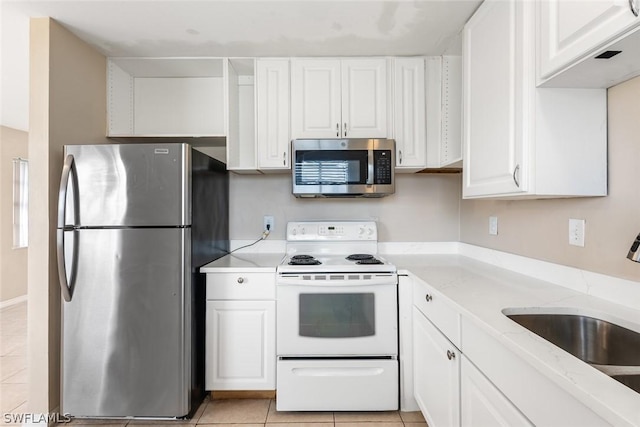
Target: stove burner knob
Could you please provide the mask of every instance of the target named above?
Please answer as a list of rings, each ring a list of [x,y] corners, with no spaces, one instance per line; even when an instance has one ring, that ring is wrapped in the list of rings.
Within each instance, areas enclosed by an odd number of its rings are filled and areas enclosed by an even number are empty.
[[[244,283],[244,280],[246,280],[242,277],[238,277],[237,279],[237,283],[240,284]]]

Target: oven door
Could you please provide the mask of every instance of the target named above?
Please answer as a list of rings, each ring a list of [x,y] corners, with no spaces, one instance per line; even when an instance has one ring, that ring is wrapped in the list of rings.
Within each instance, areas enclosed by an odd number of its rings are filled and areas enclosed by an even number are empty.
[[[308,284],[301,280],[296,283],[285,283],[279,281],[277,288],[277,352],[279,357],[368,356],[397,356],[397,284],[357,284],[348,280],[329,280]]]

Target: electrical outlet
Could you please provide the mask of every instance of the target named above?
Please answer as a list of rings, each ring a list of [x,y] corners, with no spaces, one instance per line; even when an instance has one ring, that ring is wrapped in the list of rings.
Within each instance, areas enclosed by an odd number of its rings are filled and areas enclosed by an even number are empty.
[[[581,219],[569,219],[569,244],[572,245],[581,247],[585,247],[585,220]]]
[[[274,231],[274,217],[270,215],[265,215],[263,221],[263,230],[265,231],[269,230],[270,233]]]
[[[489,219],[489,234],[492,235],[497,235],[498,233],[498,218],[495,216],[490,216]]]

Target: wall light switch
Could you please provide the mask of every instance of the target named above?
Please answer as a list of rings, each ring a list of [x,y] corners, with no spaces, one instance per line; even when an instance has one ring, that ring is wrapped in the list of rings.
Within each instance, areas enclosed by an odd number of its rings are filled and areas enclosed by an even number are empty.
[[[498,233],[498,218],[495,216],[490,216],[489,219],[489,234],[492,235],[497,235]]]
[[[585,220],[581,219],[569,219],[569,244],[572,245],[581,247],[585,247]]]

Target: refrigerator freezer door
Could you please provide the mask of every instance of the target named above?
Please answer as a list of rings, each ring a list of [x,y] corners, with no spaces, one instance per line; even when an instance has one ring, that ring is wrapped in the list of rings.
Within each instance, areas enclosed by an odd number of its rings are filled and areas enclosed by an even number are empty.
[[[190,228],[156,229],[137,229],[86,229],[67,232],[67,245],[77,245],[78,256],[75,264],[69,271],[75,270],[76,282],[72,301],[63,303],[62,411],[78,417],[182,417],[189,413],[191,326],[190,232]]]
[[[191,150],[187,144],[116,144],[94,145],[73,145],[65,146],[65,159],[70,153],[74,158],[78,189],[70,189],[67,204],[65,224],[84,227],[123,226],[171,226],[191,224],[191,184],[190,180],[191,158]],[[74,197],[77,197],[78,210],[75,216],[73,207]]]

